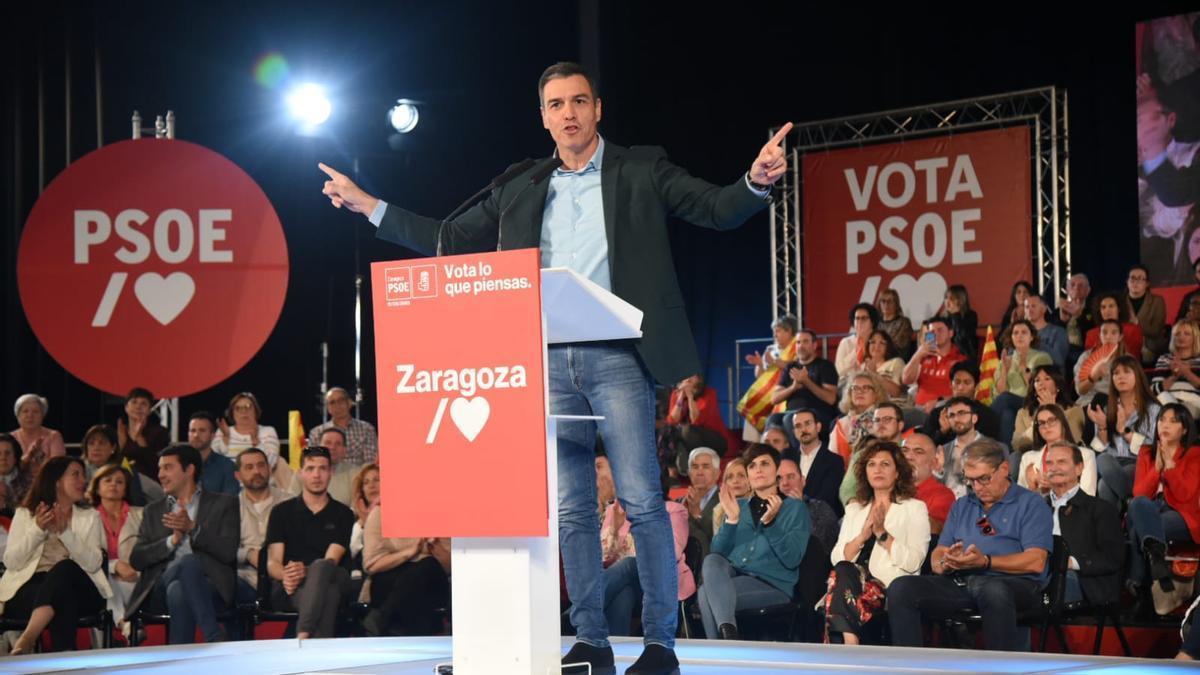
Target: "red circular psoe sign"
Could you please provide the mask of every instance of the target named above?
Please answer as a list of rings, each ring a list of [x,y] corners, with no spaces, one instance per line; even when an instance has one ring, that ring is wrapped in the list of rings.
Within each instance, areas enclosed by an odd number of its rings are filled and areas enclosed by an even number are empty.
[[[260,349],[279,318],[288,282],[288,255],[281,224],[267,197],[249,175],[223,156],[198,145],[178,140],[145,139],[125,141],[104,147],[76,161],[50,184],[33,208],[22,234],[17,270],[21,300],[30,325],[45,349],[71,374],[101,390],[122,395],[134,386],[148,387],[159,397],[183,396],[208,388],[237,372]]]

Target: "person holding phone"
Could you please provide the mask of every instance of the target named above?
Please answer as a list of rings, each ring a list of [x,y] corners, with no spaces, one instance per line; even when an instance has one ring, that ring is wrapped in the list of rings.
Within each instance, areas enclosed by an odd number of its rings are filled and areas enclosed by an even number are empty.
[[[1011,482],[1005,447],[993,439],[982,439],[966,447],[963,457],[963,480],[974,489],[954,503],[931,557],[932,575],[897,577],[887,589],[889,618],[894,645],[922,647],[922,618],[945,618],[965,609],[981,613],[985,648],[992,650],[1018,651],[1024,646],[1017,624],[1017,614],[1036,605],[1049,575],[1049,554],[1053,547],[1053,513],[1043,498]]]
[[[917,384],[915,403],[927,413],[935,407],[938,401],[951,396],[950,370],[954,364],[967,359],[954,343],[955,332],[950,321],[944,317],[938,316],[928,320],[922,343],[905,366],[902,376],[903,385]]]

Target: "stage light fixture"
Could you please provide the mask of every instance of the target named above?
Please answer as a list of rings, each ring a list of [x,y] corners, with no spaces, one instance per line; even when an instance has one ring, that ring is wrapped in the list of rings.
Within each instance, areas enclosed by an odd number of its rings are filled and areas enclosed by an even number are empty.
[[[328,120],[332,111],[332,104],[325,94],[323,88],[316,84],[310,83],[305,83],[291,90],[287,96],[286,101],[290,114],[306,128],[315,128]]]
[[[419,111],[415,101],[404,99],[399,99],[395,105],[388,111],[388,120],[393,129],[398,133],[405,134],[414,130],[419,121]]]

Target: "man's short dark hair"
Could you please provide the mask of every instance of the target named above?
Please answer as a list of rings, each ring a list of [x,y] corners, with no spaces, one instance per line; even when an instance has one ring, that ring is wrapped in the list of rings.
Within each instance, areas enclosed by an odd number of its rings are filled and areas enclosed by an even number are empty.
[[[20,444],[14,436],[8,433],[0,433],[0,443],[9,443],[14,453],[15,461],[19,463],[22,456],[22,448]],[[86,444],[84,444],[84,449],[86,452]]]
[[[969,360],[965,360],[954,363],[949,372],[950,379],[953,380],[954,376],[959,372],[964,372],[968,373],[976,384],[978,384],[980,377],[979,367],[974,363]]]
[[[348,444],[348,440],[345,432],[341,429],[334,426],[330,426],[322,430],[318,438],[318,440],[326,434],[329,433],[335,433],[341,436],[342,441],[344,446]]]
[[[871,325],[873,329],[877,326],[880,320],[880,315],[879,311],[874,305],[867,303],[858,303],[852,307],[849,313],[849,321],[851,326],[854,326],[855,316],[860,310],[867,312]]]
[[[926,320],[926,324],[931,326],[935,323],[940,323],[948,329],[953,330],[954,324],[947,317],[940,315],[936,315]]]
[[[216,431],[217,425],[215,418],[212,414],[207,411],[198,411],[191,414],[189,418],[189,421],[198,419],[207,421],[213,431]]]
[[[802,334],[808,334],[815,343],[819,340],[819,336],[815,330],[807,328],[802,328],[797,331],[796,335]]]
[[[250,447],[243,450],[238,454],[236,462],[237,467],[240,471],[242,467],[242,458],[252,454],[257,454],[262,456],[264,460],[269,462],[269,459],[264,451],[256,447]]]
[[[202,468],[202,459],[199,451],[188,444],[174,444],[161,451],[158,457],[176,457],[185,473],[188,466],[194,467],[194,480],[198,484],[201,476]]]
[[[778,469],[781,460],[780,453],[772,446],[760,443],[753,443],[746,451],[744,456],[747,466],[755,459],[764,455],[769,455]]]
[[[793,419],[793,426],[795,426],[796,419],[802,414],[810,415],[817,424],[820,424],[820,420],[815,411],[810,408],[800,408],[793,412],[792,421]]]
[[[300,463],[302,468],[307,459],[312,458],[325,458],[329,466],[332,466],[331,453],[329,449],[322,446],[308,446],[302,450],[301,454]]]
[[[543,94],[545,86],[550,80],[570,77],[580,75],[587,80],[593,99],[599,100],[599,90],[595,78],[580,64],[573,62],[558,62],[548,67],[539,78],[538,85],[538,95],[539,105],[544,105]]]
[[[130,390],[125,399],[126,403],[135,398],[143,398],[147,400],[153,405],[154,397],[151,391],[143,387],[135,387]]]
[[[946,407],[947,411],[951,406],[960,405],[965,406],[971,409],[973,413],[975,410],[975,402],[973,399],[963,396],[957,396],[952,398],[947,402]]]
[[[904,422],[904,417],[902,408],[897,404],[891,401],[884,401],[875,406],[876,411],[886,408],[893,410],[899,423],[903,426]]]

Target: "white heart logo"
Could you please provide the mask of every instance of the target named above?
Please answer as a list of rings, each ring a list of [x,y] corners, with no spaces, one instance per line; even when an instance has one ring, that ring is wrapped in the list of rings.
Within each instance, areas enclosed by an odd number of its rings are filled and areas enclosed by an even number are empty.
[[[195,283],[189,275],[183,272],[175,272],[165,277],[155,273],[146,273],[139,276],[134,287],[135,294],[142,306],[162,325],[168,325],[187,307],[195,293]]]
[[[915,330],[919,330],[921,323],[925,320],[934,316],[943,302],[947,286],[945,279],[938,272],[926,272],[918,280],[908,274],[901,274],[892,279],[889,286],[898,293],[903,307]]]
[[[490,415],[490,405],[484,397],[480,396],[472,399],[468,399],[460,397],[455,399],[452,403],[450,409],[451,418],[469,442],[473,442],[485,425]]]

